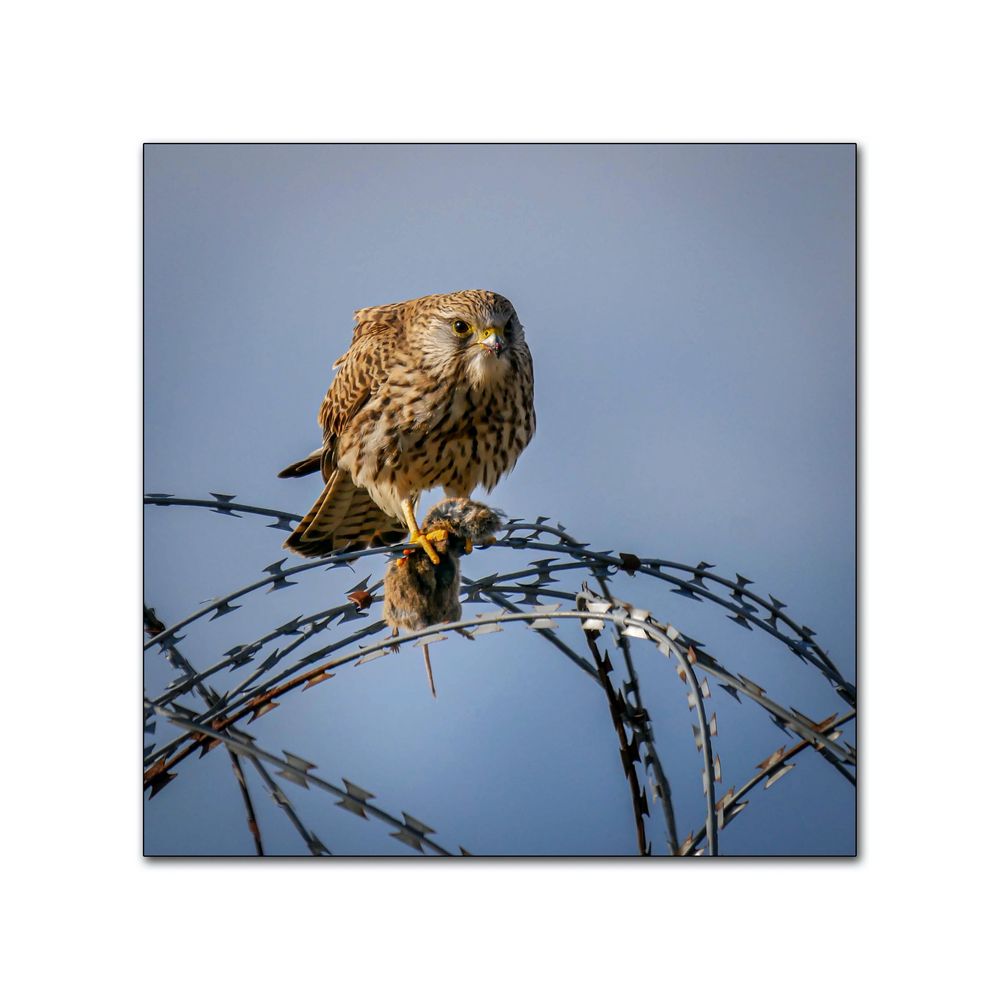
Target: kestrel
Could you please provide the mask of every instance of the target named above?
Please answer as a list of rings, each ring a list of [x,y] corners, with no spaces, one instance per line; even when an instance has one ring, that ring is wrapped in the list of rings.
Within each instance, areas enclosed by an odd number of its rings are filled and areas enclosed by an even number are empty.
[[[319,556],[399,540],[403,524],[436,565],[439,558],[432,544],[420,533],[414,511],[422,492],[442,485],[447,496],[467,498],[477,485],[491,492],[503,474],[511,470],[535,431],[532,360],[513,304],[494,291],[468,290],[357,310],[351,348],[333,364],[336,373],[317,416],[324,435],[323,447],[278,474],[297,477],[320,469],[325,485],[321,495],[284,544],[302,556]]]

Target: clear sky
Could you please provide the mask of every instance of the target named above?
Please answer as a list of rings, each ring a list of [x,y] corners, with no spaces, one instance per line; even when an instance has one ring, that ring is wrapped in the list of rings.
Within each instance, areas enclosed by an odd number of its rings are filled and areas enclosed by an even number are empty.
[[[847,676],[854,678],[855,602],[855,155],[853,146],[217,146],[151,145],[145,151],[145,489],[185,496],[232,493],[245,502],[304,512],[318,493],[319,478],[280,482],[275,471],[320,444],[315,414],[358,307],[468,287],[494,288],[514,301],[534,356],[539,433],[491,501],[514,516],[552,515],[593,546],[694,563],[704,559],[780,598]],[[630,805],[601,690],[527,631],[510,627],[473,645],[458,639],[432,646],[439,699],[430,700],[418,651],[378,660],[287,700],[252,727],[262,746],[298,752],[333,781],[344,776],[376,793],[384,809],[411,813],[435,828],[442,843],[480,853],[630,853],[634,846]],[[153,507],[145,517],[145,597],[167,624],[249,581],[282,556],[280,535],[256,519]],[[854,853],[854,790],[828,766],[803,754],[795,771],[766,792],[760,789],[721,840],[725,853]],[[722,662],[759,682],[778,700],[820,719],[841,706],[826,684],[783,647],[659,586],[621,578],[617,592],[701,639]],[[148,853],[240,853],[252,850],[227,758],[218,751],[180,766],[179,778],[145,808]],[[681,836],[702,822],[700,775],[683,688],[661,658],[649,650],[637,664],[661,755],[672,779]],[[334,604],[358,579],[348,569],[312,574],[297,587],[247,599],[239,613],[190,629],[182,647],[199,666],[294,615]],[[743,782],[773,749],[790,741],[760,711],[713,692],[726,787]],[[288,793],[334,853],[406,853],[381,827],[336,810],[323,795]],[[302,841],[254,784],[266,847],[273,852],[300,853]],[[484,576],[500,564],[501,554],[477,551],[462,566],[467,575]],[[168,673],[158,656],[146,655],[149,689],[156,692]],[[650,831],[663,849],[655,811]]]

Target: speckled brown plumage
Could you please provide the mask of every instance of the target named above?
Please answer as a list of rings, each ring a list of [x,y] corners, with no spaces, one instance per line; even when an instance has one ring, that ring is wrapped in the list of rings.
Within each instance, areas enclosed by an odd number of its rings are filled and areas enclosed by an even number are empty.
[[[520,322],[510,302],[494,291],[470,290],[358,310],[352,346],[336,363],[337,372],[318,414],[325,438],[321,450],[288,468],[282,475],[301,475],[320,468],[326,485],[320,497],[284,545],[305,556],[317,556],[400,537],[408,503],[416,504],[422,491],[441,486],[448,497],[467,497],[478,485],[490,492],[528,444],[535,430],[532,362]]]
[[[445,499],[430,509],[421,530],[424,534],[436,539],[432,542],[440,561],[435,565],[421,548],[410,550],[405,558],[390,563],[385,574],[383,616],[396,632],[400,628],[413,632],[439,623],[460,620],[461,556],[473,545],[482,543],[495,534],[501,522],[497,512],[485,505],[468,499]],[[432,692],[436,695],[428,650],[424,646],[424,659]]]

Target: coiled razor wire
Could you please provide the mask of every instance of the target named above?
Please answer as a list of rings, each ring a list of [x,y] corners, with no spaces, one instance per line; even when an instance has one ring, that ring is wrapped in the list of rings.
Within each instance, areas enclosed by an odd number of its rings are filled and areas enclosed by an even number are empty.
[[[337,805],[360,818],[373,818],[391,828],[390,835],[418,853],[454,854],[428,836],[435,830],[403,810],[401,820],[371,802],[376,796],[345,778],[340,786],[313,773],[317,767],[294,753],[265,750],[242,727],[278,707],[285,694],[324,682],[339,668],[371,662],[407,644],[425,646],[459,632],[470,640],[502,631],[505,623],[523,622],[596,683],[604,693],[618,739],[622,765],[630,793],[638,854],[653,854],[644,819],[650,815],[645,782],[662,810],[666,831],[664,850],[670,855],[719,854],[719,832],[749,805],[749,793],[763,782],[765,790],[796,767],[791,759],[810,749],[848,781],[855,784],[856,750],[842,736],[856,715],[856,690],[814,640],[815,631],[790,619],[785,604],[769,594],[766,600],[747,588],[754,582],[738,573],[734,581],[713,572],[713,564],[694,565],[593,549],[544,516],[532,521],[508,520],[493,546],[548,554],[523,568],[462,581],[463,605],[492,604],[497,610],[362,645],[387,627],[367,612],[380,598],[381,581],[365,577],[337,604],[307,616],[300,615],[226,652],[220,660],[199,670],[181,653],[182,630],[200,619],[215,620],[240,608],[236,601],[258,590],[270,592],[296,585],[299,576],[401,551],[405,543],[332,556],[285,568],[285,558],[265,567],[262,577],[206,604],[167,627],[147,608],[145,651],[162,651],[177,674],[161,692],[144,696],[146,733],[154,733],[156,718],[168,721],[178,732],[174,737],[144,750],[144,786],[155,796],[177,775],[176,767],[197,751],[202,756],[221,744],[229,752],[258,854],[263,852],[255,811],[239,761],[248,760],[311,854],[331,854],[315,832],[306,829],[275,778],[334,796]],[[756,682],[723,666],[697,640],[614,595],[608,582],[622,574],[646,576],[669,584],[672,593],[722,608],[736,625],[774,637],[829,683],[848,710],[817,721],[772,699]],[[679,841],[669,781],[656,746],[651,719],[643,704],[630,641],[648,642],[674,666],[696,721],[691,730],[701,763],[705,816],[700,830]],[[712,740],[718,736],[717,717],[706,715],[705,700],[710,696],[709,677],[739,703],[743,698],[764,710],[778,727],[797,740],[791,747],[781,746],[757,766],[757,773],[719,795],[723,770]],[[156,493],[145,496],[146,505],[201,508],[237,518],[245,514],[273,518],[268,526],[288,533],[301,515],[234,502],[236,495],[213,493],[211,501]],[[610,649],[601,650],[597,639],[606,631],[625,662],[624,680],[618,687]],[[560,575],[584,569],[598,588],[560,589]],[[560,623],[573,623],[585,639],[586,656],[555,633]],[[225,670],[242,673],[241,679],[222,693],[206,683]],[[335,640],[298,656],[301,646],[328,630]],[[194,708],[179,699],[194,694],[201,704]]]

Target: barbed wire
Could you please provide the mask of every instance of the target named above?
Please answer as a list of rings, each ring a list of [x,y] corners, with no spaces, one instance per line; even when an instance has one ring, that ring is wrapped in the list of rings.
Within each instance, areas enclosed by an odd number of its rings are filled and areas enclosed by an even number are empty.
[[[265,787],[312,854],[316,855],[330,853],[313,833],[307,830],[290,802],[257,758],[251,758],[251,762]],[[262,856],[264,852],[261,835],[251,794],[239,756],[232,748],[227,748],[231,765],[240,793],[246,815],[247,825],[253,839],[256,853]],[[211,708],[220,702],[220,695],[199,680],[197,672],[185,655],[177,647],[175,643],[164,649],[168,662],[191,679],[194,689],[207,707]],[[144,606],[144,622],[147,635],[155,636],[163,627],[150,608]],[[173,778],[165,769],[151,785],[151,798]],[[222,731],[241,737],[247,736],[244,731],[235,727],[225,726]],[[201,747],[203,755],[216,745],[214,741]]]
[[[371,620],[370,609],[381,600],[381,580],[371,582],[371,573],[345,593],[346,600],[308,615],[299,615],[227,651],[221,659],[198,671],[178,655],[184,629],[201,620],[214,621],[243,607],[235,601],[259,591],[269,593],[298,584],[300,574],[328,571],[400,552],[404,543],[333,556],[286,568],[284,558],[264,568],[262,577],[204,605],[173,624],[150,630],[143,650],[163,652],[178,674],[159,693],[145,696],[145,723],[155,716],[169,721],[180,733],[159,746],[151,743],[144,753],[144,786],[156,795],[177,774],[173,769],[198,749],[202,755],[225,744],[237,770],[239,756],[247,756],[312,853],[329,853],[315,833],[306,829],[264,765],[281,766],[277,775],[304,788],[321,788],[342,798],[337,804],[359,816],[359,809],[396,828],[392,836],[412,849],[450,853],[424,836],[433,829],[403,813],[403,822],[370,806],[371,794],[347,781],[342,789],[311,775],[302,758],[285,751],[285,759],[256,747],[254,739],[234,725],[244,719],[250,723],[279,706],[278,697],[322,683],[345,665],[361,666],[409,644],[420,646],[443,640],[456,631],[474,640],[503,630],[504,624],[523,622],[599,686],[607,699],[630,796],[639,854],[653,853],[644,820],[650,816],[645,780],[662,809],[667,854],[718,853],[718,833],[748,806],[747,794],[764,780],[766,789],[794,768],[789,759],[810,748],[853,784],[857,753],[841,738],[843,726],[855,719],[856,691],[812,638],[816,632],[793,621],[773,594],[766,601],[747,588],[752,581],[737,573],[735,581],[709,571],[716,567],[702,561],[697,566],[625,553],[597,552],[571,536],[563,525],[541,516],[533,522],[511,519],[493,545],[502,549],[547,553],[527,566],[478,578],[462,577],[463,606],[486,603],[498,609],[404,635],[375,639],[386,623]],[[818,722],[768,696],[764,688],[739,672],[730,671],[709,654],[702,643],[612,594],[610,580],[638,575],[670,584],[672,593],[719,607],[739,626],[777,638],[805,664],[816,669],[851,710]],[[695,713],[694,740],[701,762],[706,817],[699,833],[679,842],[669,780],[656,744],[649,712],[643,706],[630,640],[643,640],[672,662],[687,691],[687,707]],[[719,734],[717,716],[707,717],[708,676],[739,703],[744,698],[762,708],[776,725],[800,740],[792,749],[776,751],[757,775],[717,797],[723,767],[711,740]],[[270,526],[288,532],[299,514],[234,502],[236,495],[213,493],[211,501],[148,493],[146,505],[202,508],[230,517],[248,515],[272,518]],[[556,634],[560,624],[575,623],[586,644],[589,660]],[[599,590],[558,588],[562,575],[584,569]],[[222,694],[207,686],[207,680],[225,669],[244,672],[238,682]],[[339,633],[335,640],[287,662],[297,651],[328,629]],[[611,647],[623,656],[624,670],[615,674],[611,648],[601,649],[597,640],[607,630]],[[177,700],[194,691],[204,705],[198,710]],[[248,804],[248,825],[253,833],[257,822]],[[262,663],[255,662],[271,646]]]
[[[421,852],[425,846],[437,854],[446,855],[450,853],[426,835],[436,831],[403,811],[401,820],[371,803],[376,795],[343,777],[342,787],[311,773],[316,765],[286,750],[283,759],[276,754],[257,746],[253,736],[238,736],[226,727],[218,730],[199,724],[182,712],[151,706],[147,701],[147,706],[177,727],[211,742],[217,740],[235,752],[262,764],[266,762],[276,767],[278,776],[304,788],[314,787],[338,798],[337,805],[364,819],[375,817],[385,824],[395,828],[395,832],[389,835]],[[287,797],[281,792],[281,799],[287,803]]]
[[[627,552],[612,556],[612,550],[591,551],[587,543],[575,540],[561,524],[551,525],[549,517],[539,516],[533,523],[511,518],[494,545],[514,549],[522,548],[574,555],[578,561],[547,568],[544,560],[539,565],[542,576],[546,569],[563,571],[576,568],[588,568],[597,579],[606,578],[622,570],[631,576],[638,572],[674,585],[674,592],[693,600],[709,600],[731,612],[730,619],[746,629],[758,628],[783,642],[800,658],[818,668],[851,707],[856,707],[856,687],[844,679],[829,657],[814,641],[815,631],[797,623],[783,611],[788,605],[771,595],[765,600],[746,588],[754,581],[737,573],[735,581],[709,571],[716,567],[704,561],[695,566],[663,559],[639,557]],[[357,552],[332,556],[283,569],[285,558],[265,568],[268,577],[207,604],[204,608],[166,630],[168,635],[211,612],[217,617],[232,612],[231,601],[269,584],[275,590],[291,576],[322,567],[350,564],[358,558]],[[239,516],[239,512],[277,518],[269,527],[288,531],[287,525],[300,519],[302,515],[232,502],[235,495],[213,493],[214,501],[175,497],[169,494],[147,494],[143,502],[159,506],[185,506],[206,508],[228,516]],[[405,543],[364,550],[365,556],[400,552]],[[736,603],[709,589],[705,581],[717,583],[728,589]],[[544,533],[560,538],[561,545],[542,544],[538,539]],[[663,571],[663,567],[691,574],[688,580]],[[778,629],[779,622],[789,628],[795,636],[786,635]]]

